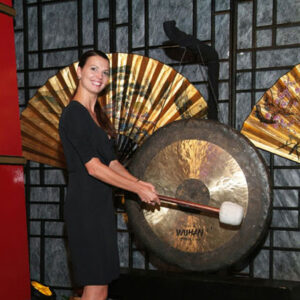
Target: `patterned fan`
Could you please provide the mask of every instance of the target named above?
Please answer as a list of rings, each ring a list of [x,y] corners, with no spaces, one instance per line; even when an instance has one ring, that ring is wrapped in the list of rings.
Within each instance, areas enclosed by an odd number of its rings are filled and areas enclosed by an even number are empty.
[[[134,54],[115,53],[108,55],[110,59],[110,82],[104,93],[97,98],[99,102],[113,123],[118,135],[117,140],[117,147],[120,158],[123,162],[129,159],[132,153],[157,129],[175,120],[205,116],[207,106],[205,101],[199,92],[187,79],[170,67],[154,59]],[[23,156],[28,159],[54,166],[64,168],[65,164],[62,146],[60,142],[58,131],[59,118],[63,109],[69,102],[76,89],[78,82],[76,73],[77,63],[73,64],[61,70],[47,81],[45,85],[41,87],[29,102],[27,108],[21,113],[21,126],[23,150]]]
[[[300,115],[300,63],[294,67],[294,68],[279,79],[263,96],[254,107],[251,113],[244,123],[241,133],[248,137],[256,146],[263,149],[294,161],[300,162],[300,133],[299,129]]]

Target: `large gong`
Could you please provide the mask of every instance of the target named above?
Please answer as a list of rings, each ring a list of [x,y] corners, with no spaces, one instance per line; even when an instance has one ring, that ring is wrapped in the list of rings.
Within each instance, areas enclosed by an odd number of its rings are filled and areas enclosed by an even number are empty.
[[[130,167],[130,171],[139,178],[154,184],[158,193],[160,194],[211,206],[220,207],[222,202],[229,201],[239,204],[244,207],[244,218],[242,224],[237,227],[221,224],[217,215],[192,210],[163,204],[154,209],[132,199],[126,199],[126,205],[129,221],[134,232],[146,247],[157,256],[170,264],[178,266],[184,269],[198,271],[212,271],[230,266],[237,262],[245,259],[260,241],[265,231],[269,219],[271,202],[269,177],[264,164],[258,152],[245,137],[229,127],[213,121],[191,119],[174,122],[156,131],[140,148],[132,160]]]

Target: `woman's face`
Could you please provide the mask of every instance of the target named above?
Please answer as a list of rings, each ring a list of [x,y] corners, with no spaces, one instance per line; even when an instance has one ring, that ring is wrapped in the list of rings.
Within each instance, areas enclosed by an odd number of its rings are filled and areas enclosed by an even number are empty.
[[[109,61],[104,58],[100,56],[90,56],[83,67],[84,68],[78,67],[77,72],[78,77],[80,80],[80,87],[93,94],[98,94],[105,88],[108,83],[109,79]]]

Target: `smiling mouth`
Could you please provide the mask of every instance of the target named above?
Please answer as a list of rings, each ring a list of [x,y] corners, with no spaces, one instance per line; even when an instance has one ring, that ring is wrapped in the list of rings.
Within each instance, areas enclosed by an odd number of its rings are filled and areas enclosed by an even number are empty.
[[[102,83],[100,82],[93,82],[92,80],[92,84],[96,86],[101,86]]]

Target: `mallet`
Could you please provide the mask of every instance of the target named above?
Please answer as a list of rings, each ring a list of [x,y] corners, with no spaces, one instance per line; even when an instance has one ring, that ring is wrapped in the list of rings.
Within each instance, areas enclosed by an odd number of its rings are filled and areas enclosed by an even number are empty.
[[[211,212],[219,214],[219,221],[222,223],[234,226],[237,226],[241,224],[243,218],[244,212],[244,211],[243,207],[235,203],[228,201],[226,201],[222,203],[220,208],[213,207],[196,203],[190,201],[178,199],[171,197],[162,195],[158,195],[158,198],[166,202],[173,203],[175,203],[181,206],[187,207],[203,211]]]

